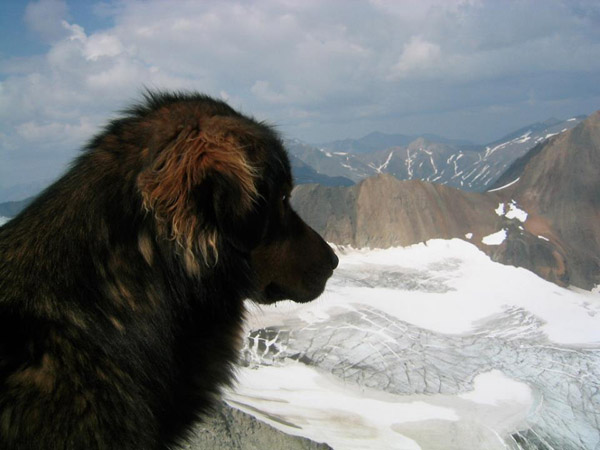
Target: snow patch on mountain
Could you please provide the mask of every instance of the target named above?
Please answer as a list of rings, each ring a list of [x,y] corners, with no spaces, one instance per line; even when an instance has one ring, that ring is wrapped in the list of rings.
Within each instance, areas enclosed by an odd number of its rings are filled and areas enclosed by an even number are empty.
[[[523,223],[527,221],[528,213],[518,208],[516,203],[513,199],[509,204],[509,210],[506,212],[505,217],[509,219],[516,219]]]
[[[510,219],[514,219],[518,220],[523,223],[527,220],[528,213],[523,210],[519,208],[513,199],[508,205],[508,210],[506,210],[505,203],[500,203],[498,207],[495,211],[497,215]]]
[[[505,240],[507,236],[507,229],[503,229],[495,233],[493,233],[482,238],[482,243],[486,245],[501,245]]]
[[[373,140],[365,147],[362,141],[349,139],[328,144],[310,150],[310,146],[300,143],[296,140],[286,141],[286,147],[296,156],[319,172],[331,176],[343,176],[358,182],[363,178],[383,173],[388,173],[402,180],[411,180],[416,179],[461,188],[472,191],[484,191],[494,183],[511,165],[515,160],[523,156],[536,145],[577,125],[582,119],[577,117],[574,121],[550,121],[543,123],[534,124],[497,141],[484,146],[469,145],[433,137],[418,137],[410,138],[405,136],[394,144],[386,139],[379,139],[379,148]],[[398,158],[391,157],[397,152]]]
[[[502,190],[509,187],[513,185],[517,182],[519,181],[520,177],[513,181],[502,186],[488,191],[486,192],[494,192]]]

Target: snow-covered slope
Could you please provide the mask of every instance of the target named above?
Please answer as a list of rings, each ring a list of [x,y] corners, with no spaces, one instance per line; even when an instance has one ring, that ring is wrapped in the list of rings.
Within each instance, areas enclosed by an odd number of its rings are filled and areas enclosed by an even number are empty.
[[[341,263],[320,300],[304,305],[286,303],[268,307],[251,307],[248,333],[238,387],[227,394],[229,403],[286,432],[327,443],[336,449],[551,449],[591,449],[600,447],[600,397],[600,293],[565,289],[545,281],[526,270],[494,263],[474,246],[461,240],[435,240],[409,247],[380,250],[339,249]]]

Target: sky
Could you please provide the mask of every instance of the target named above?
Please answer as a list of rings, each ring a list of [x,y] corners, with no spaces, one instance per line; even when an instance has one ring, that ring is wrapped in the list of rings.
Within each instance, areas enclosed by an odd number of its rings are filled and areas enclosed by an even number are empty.
[[[563,119],[600,110],[600,3],[596,0],[362,0],[273,0],[255,1],[117,0],[89,1],[39,0],[2,0],[0,10],[0,201],[20,195],[18,187],[55,178],[83,145],[123,108],[140,99],[143,89],[196,90],[226,100],[236,109],[274,125],[283,136],[313,143],[360,137],[374,131],[415,135],[429,133],[481,143],[490,142],[528,124],[554,117]]]

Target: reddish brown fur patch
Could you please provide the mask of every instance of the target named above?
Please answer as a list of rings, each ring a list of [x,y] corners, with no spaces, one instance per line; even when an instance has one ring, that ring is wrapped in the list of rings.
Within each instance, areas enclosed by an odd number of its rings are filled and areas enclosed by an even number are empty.
[[[205,224],[194,209],[194,203],[192,197],[193,189],[201,184],[211,172],[227,177],[240,186],[243,196],[239,201],[240,212],[249,211],[257,194],[255,183],[255,171],[248,162],[240,144],[226,128],[226,118],[208,118],[203,126],[212,131],[218,130],[210,133],[187,126],[183,128],[173,142],[161,151],[156,157],[153,165],[138,176],[138,186],[142,193],[145,208],[153,212],[159,221],[170,225],[170,238],[175,239],[184,249],[202,253],[206,263],[217,260],[216,231],[203,229]],[[190,271],[194,271],[192,265],[188,264]]]
[[[125,331],[125,328],[122,322],[117,319],[117,318],[113,316],[109,317],[109,318],[114,327],[121,333]]]
[[[153,261],[153,250],[151,238],[147,233],[141,233],[138,237],[138,247],[143,257],[147,264],[151,266]]]
[[[17,386],[35,386],[41,393],[48,394],[53,391],[56,380],[56,363],[54,359],[47,354],[44,354],[39,366],[31,366],[24,369],[11,375],[7,380],[8,385]]]

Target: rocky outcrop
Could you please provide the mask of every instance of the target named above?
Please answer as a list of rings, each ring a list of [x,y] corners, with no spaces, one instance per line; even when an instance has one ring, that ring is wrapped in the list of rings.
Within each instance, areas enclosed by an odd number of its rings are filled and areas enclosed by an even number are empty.
[[[229,406],[222,402],[212,415],[206,418],[204,422],[196,426],[189,441],[181,445],[181,449],[192,450],[259,450],[270,449],[293,450],[326,450],[331,448],[327,445],[318,443],[299,437],[288,435],[275,429],[251,416]]]
[[[494,194],[486,195],[461,191],[457,189],[416,180],[410,181],[401,181],[390,175],[380,175],[365,180],[357,185],[346,188],[305,185],[295,188],[292,197],[292,203],[302,217],[331,242],[361,247],[386,248],[392,246],[405,246],[435,238],[449,239],[457,237],[464,238],[466,234],[472,233],[475,241],[497,230],[498,217],[494,212],[500,198]]]

